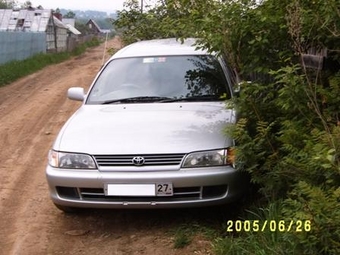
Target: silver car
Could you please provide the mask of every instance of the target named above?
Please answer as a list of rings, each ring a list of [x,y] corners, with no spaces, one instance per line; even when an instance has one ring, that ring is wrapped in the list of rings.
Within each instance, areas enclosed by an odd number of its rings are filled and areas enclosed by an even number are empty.
[[[161,39],[134,43],[120,50],[102,67],[87,93],[80,87],[69,88],[68,95],[70,99],[82,101],[82,106],[67,122],[58,135],[50,152],[46,173],[52,201],[60,210],[69,211],[79,207],[84,208],[171,208],[216,205],[233,201],[243,194],[247,182],[242,173],[234,168],[233,140],[227,137],[224,131],[227,124],[235,122],[235,110],[226,108],[225,101],[233,97],[234,76],[223,59],[193,46],[194,39],[189,39],[181,43],[173,39]]]

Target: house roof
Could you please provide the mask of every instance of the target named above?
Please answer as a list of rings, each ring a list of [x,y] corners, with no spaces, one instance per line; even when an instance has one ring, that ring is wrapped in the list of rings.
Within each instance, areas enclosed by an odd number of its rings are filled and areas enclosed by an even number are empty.
[[[60,28],[63,28],[68,29],[66,25],[64,24],[62,24],[64,23],[57,18],[58,17],[53,16],[53,21],[55,25],[56,26]]]
[[[0,9],[0,31],[20,31],[41,32],[45,32],[49,23],[50,18],[52,14],[52,11],[47,9],[48,10],[32,9],[28,10],[26,9],[22,10]],[[76,29],[72,23],[74,24],[74,19],[66,19],[66,23],[63,22],[57,18],[58,17],[53,16],[53,22],[55,26],[60,28],[69,30],[72,34],[78,35],[82,34]]]
[[[80,31],[75,28],[75,19],[73,18],[63,18],[62,21],[62,23],[66,26],[69,31],[75,35],[80,35],[81,33]]]
[[[75,35],[79,35],[82,33],[73,26],[69,24],[64,25],[66,26],[69,31]]]
[[[20,10],[0,9],[0,31],[15,31],[19,30],[37,32],[44,32],[48,24],[51,14],[51,10],[42,10],[38,9],[34,10]]]

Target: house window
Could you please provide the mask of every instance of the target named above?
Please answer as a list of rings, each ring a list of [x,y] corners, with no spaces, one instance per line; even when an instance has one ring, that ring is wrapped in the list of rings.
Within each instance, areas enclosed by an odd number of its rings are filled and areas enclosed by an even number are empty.
[[[92,29],[92,23],[89,23],[89,28]]]
[[[24,23],[24,19],[18,19],[17,24],[18,27],[23,27]]]

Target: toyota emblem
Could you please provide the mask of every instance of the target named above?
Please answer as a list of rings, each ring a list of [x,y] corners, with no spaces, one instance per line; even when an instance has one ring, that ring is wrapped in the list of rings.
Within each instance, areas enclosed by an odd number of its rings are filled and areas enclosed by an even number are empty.
[[[138,156],[134,157],[133,156],[132,163],[135,164],[133,165],[140,166],[144,165],[145,161],[144,157]]]

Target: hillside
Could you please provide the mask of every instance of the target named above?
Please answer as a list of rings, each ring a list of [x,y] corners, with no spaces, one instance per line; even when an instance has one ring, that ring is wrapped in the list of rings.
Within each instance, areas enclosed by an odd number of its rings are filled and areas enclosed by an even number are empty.
[[[60,11],[63,16],[67,14],[67,13],[71,11],[72,12],[77,16],[74,16],[78,19],[99,19],[97,20],[110,18],[112,19],[116,19],[117,17],[117,12],[112,13],[108,13],[101,11],[85,10],[87,11],[76,10],[64,9],[60,9]]]

